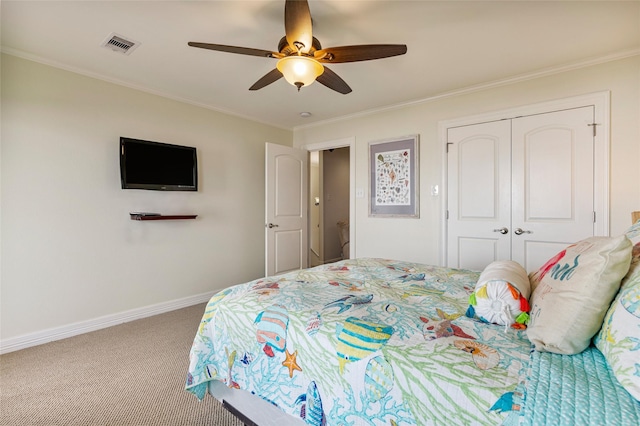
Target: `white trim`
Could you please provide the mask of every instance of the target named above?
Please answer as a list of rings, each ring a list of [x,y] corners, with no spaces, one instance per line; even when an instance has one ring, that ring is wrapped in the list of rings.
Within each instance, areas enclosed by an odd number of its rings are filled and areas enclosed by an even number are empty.
[[[448,238],[448,219],[447,215],[448,209],[448,144],[448,137],[447,137],[449,125],[443,121],[438,121],[438,131],[439,139],[443,147],[442,152],[441,203],[441,218],[440,235],[441,239],[440,244],[440,266],[447,266]]]
[[[350,190],[349,201],[349,242],[350,258],[357,258],[356,243],[356,215],[355,206],[356,158],[356,138],[353,136],[340,139],[304,145],[299,148],[309,151],[318,151],[345,147],[349,147],[350,151],[350,182],[349,186]]]
[[[440,265],[447,266],[447,244],[448,240],[447,229],[448,187],[447,132],[449,128],[457,127],[518,117],[576,108],[584,106],[593,105],[595,109],[595,120],[598,125],[594,145],[594,209],[596,213],[596,221],[594,225],[594,236],[608,236],[610,232],[609,213],[610,206],[609,199],[610,137],[610,90],[577,96],[564,98],[502,110],[448,120],[438,121],[438,128],[439,138],[443,147],[442,154],[442,175],[441,240]]]
[[[594,156],[594,183],[596,186],[594,189],[594,208],[597,215],[595,225],[595,235],[604,236],[610,236],[610,196],[609,192],[610,184],[610,91],[593,93],[591,98],[595,106],[595,121],[598,125],[595,139]]]
[[[42,344],[75,336],[109,327],[136,320],[207,302],[216,292],[214,291],[171,301],[160,303],[100,317],[63,326],[51,328],[41,331],[7,339],[0,340],[0,354],[4,354]]]

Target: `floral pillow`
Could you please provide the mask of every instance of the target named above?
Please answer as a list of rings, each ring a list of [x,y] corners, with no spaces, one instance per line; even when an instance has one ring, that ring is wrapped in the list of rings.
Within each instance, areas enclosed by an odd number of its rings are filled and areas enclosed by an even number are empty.
[[[529,275],[533,291],[530,301],[531,309],[527,335],[537,350],[565,354],[575,354],[584,350],[601,327],[603,319],[611,303],[619,289],[621,280],[629,269],[631,253],[631,243],[625,235],[617,237],[591,237],[569,246],[551,259],[536,272]]]
[[[595,345],[603,354],[619,382],[632,396],[640,401],[640,220],[628,230],[626,234],[633,244],[633,256],[629,272],[622,282],[622,288],[607,313],[601,330],[594,340]]]

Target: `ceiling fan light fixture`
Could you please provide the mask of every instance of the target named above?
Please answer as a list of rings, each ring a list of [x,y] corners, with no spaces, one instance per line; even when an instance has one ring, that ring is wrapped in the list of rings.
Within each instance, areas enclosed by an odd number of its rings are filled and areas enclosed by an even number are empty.
[[[339,46],[323,49],[320,42],[312,34],[313,21],[310,13],[308,0],[286,0],[284,17],[285,36],[280,39],[277,51],[199,42],[188,42],[189,46],[193,47],[237,54],[278,59],[277,68],[271,70],[250,87],[251,91],[258,90],[284,77],[291,84],[297,87],[299,92],[301,87],[311,85],[317,78],[322,85],[332,90],[345,95],[353,91],[348,84],[329,68],[324,68],[323,63],[341,63],[366,61],[391,57],[405,54],[408,46],[397,44],[378,44]]]
[[[302,86],[307,86],[313,83],[317,77],[321,75],[324,71],[323,65],[314,59],[306,56],[288,56],[279,60],[277,64],[277,68],[283,75],[288,82],[298,88],[299,91]]]

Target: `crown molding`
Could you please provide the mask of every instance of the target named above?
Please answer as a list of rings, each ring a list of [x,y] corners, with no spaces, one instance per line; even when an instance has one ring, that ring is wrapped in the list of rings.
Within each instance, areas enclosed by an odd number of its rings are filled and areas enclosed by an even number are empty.
[[[569,64],[544,69],[507,78],[455,90],[420,99],[367,110],[352,114],[294,127],[294,131],[312,128],[329,124],[377,114],[382,112],[396,110],[444,99],[513,84],[545,77],[579,69],[586,68],[597,65],[640,55],[640,49],[632,49]]]

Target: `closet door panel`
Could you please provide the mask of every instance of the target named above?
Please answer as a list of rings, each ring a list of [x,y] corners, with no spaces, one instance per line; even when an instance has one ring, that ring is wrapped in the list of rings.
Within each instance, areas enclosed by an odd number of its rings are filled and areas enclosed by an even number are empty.
[[[523,252],[524,259],[512,259],[517,261],[526,268],[528,273],[533,272],[538,270],[543,265],[553,256],[567,247],[571,243],[565,242],[552,242],[542,241],[526,240]],[[525,265],[530,265],[528,269]],[[517,238],[515,235],[513,238]]]
[[[448,129],[448,195],[447,266],[476,270],[481,270],[488,264],[497,259],[510,259],[511,253],[509,229],[510,225],[511,207],[510,122],[500,121]]]
[[[458,176],[459,204],[458,217],[463,220],[485,219],[494,220],[499,218],[498,207],[500,196],[496,193],[499,189],[495,182],[499,171],[499,140],[495,137],[482,135],[459,142],[458,157],[460,166]]]
[[[499,238],[470,238],[460,236],[457,241],[458,249],[455,254],[455,258],[458,263],[457,267],[471,270],[482,271],[487,265],[496,260],[504,258],[499,255],[500,249],[500,242]]]
[[[512,199],[512,259],[518,261],[529,271],[536,270],[547,260],[567,245],[593,235],[594,231],[593,213],[594,209],[594,180],[593,163],[594,143],[592,128],[587,125],[593,122],[593,106],[518,118],[512,121],[512,180],[513,184]]]
[[[525,165],[524,188],[524,214],[527,221],[534,220],[572,220],[574,214],[573,210],[574,190],[573,180],[574,170],[574,141],[570,129],[560,129],[556,128],[537,131],[525,135],[524,159]]]

